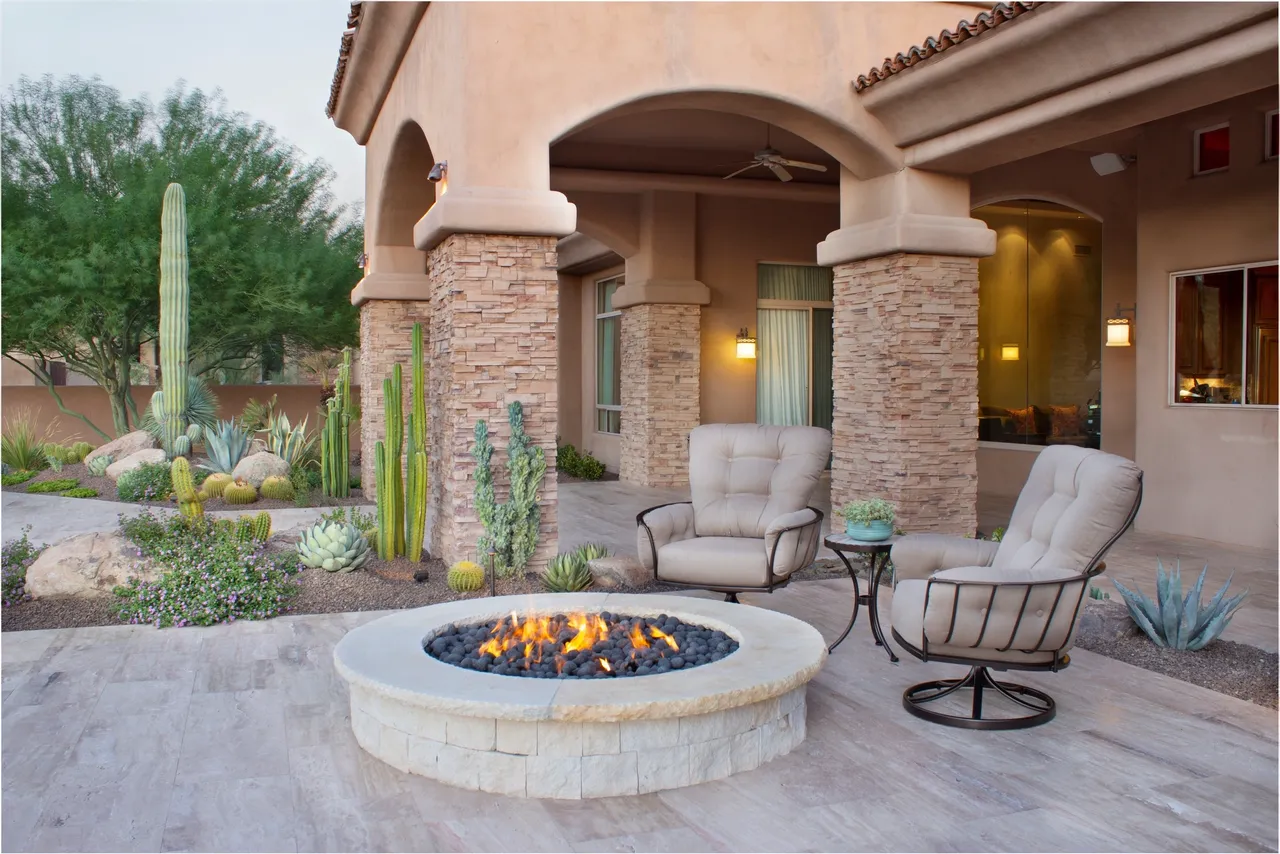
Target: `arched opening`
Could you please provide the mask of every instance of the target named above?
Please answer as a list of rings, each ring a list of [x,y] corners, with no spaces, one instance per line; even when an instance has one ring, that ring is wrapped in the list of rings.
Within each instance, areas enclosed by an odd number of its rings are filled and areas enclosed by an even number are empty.
[[[414,245],[413,228],[435,202],[435,189],[427,177],[435,161],[424,133],[416,122],[408,121],[400,129],[393,143],[383,176],[374,245],[375,263],[379,272],[408,272],[421,273],[425,271],[425,254],[417,251]]]
[[[1078,209],[1045,200],[1020,199],[990,203],[974,209],[973,215],[997,233],[996,253],[979,261],[979,441],[1030,446],[1065,444],[1099,448],[1101,439],[1102,331],[1102,222]]]

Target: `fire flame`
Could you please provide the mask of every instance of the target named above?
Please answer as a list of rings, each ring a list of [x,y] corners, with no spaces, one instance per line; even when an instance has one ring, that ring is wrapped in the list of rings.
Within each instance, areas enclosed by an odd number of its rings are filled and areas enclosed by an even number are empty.
[[[554,660],[557,673],[562,671],[568,657],[578,652],[591,651],[598,643],[609,639],[611,627],[599,614],[576,613],[568,615],[567,619],[554,621],[549,615],[530,615],[523,617],[513,611],[509,618],[500,619],[491,631],[491,636],[478,649],[479,654],[499,658],[513,648],[522,651],[526,668],[547,658]],[[635,660],[637,651],[644,651],[662,642],[665,651],[679,652],[679,646],[675,639],[655,626],[648,626],[648,638],[640,624],[636,622],[624,633],[631,646],[631,660]],[[596,664],[607,673],[617,669],[606,657],[595,657]],[[615,630],[614,635],[617,639],[621,634]],[[572,636],[564,639],[571,630]]]

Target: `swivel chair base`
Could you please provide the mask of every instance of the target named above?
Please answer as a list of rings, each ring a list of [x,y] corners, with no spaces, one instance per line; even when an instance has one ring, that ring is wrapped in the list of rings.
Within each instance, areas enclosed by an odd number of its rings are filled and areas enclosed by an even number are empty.
[[[920,683],[909,688],[903,694],[903,707],[914,716],[942,725],[961,728],[983,730],[1008,730],[1028,728],[1048,723],[1056,715],[1056,704],[1049,695],[1036,689],[1014,683],[995,681],[986,666],[974,666],[967,675],[961,678]],[[983,718],[983,691],[988,688],[994,689],[998,694],[1024,708],[1031,710],[1031,714],[1008,718]],[[971,712],[968,716],[945,714],[925,706],[963,689],[973,690]]]

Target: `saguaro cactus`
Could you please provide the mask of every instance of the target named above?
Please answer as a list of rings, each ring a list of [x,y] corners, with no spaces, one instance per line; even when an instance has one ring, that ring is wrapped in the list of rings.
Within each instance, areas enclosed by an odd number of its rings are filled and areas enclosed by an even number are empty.
[[[351,352],[349,348],[343,350],[343,362],[339,369],[334,396],[328,401],[326,419],[321,432],[322,492],[333,497],[345,497],[349,495],[350,480],[349,473],[350,450],[349,445],[349,429],[351,420],[350,403],[350,386]]]
[[[425,394],[423,331],[421,323],[415,323],[413,330],[413,352],[411,408],[408,421],[407,482],[405,497],[406,541],[406,555],[414,562],[421,560],[427,508],[428,459],[426,443],[427,420]]]
[[[189,451],[192,438],[188,436],[183,417],[187,407],[188,387],[188,345],[189,267],[186,234],[185,197],[181,184],[171,183],[166,189],[163,201],[161,224],[160,277],[160,355],[163,395],[160,406],[164,448],[171,456]]]

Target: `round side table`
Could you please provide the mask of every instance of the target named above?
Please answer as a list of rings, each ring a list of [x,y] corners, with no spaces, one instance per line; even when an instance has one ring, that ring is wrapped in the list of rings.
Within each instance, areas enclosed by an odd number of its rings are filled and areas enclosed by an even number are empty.
[[[865,542],[854,539],[842,533],[834,533],[824,537],[824,545],[836,553],[848,570],[854,588],[853,612],[849,622],[839,637],[829,646],[828,651],[832,651],[848,636],[857,618],[860,605],[866,605],[869,611],[872,633],[877,645],[884,647],[892,663],[897,663],[899,659],[888,644],[881,628],[878,613],[878,590],[881,576],[888,563],[892,545],[901,538],[896,534],[885,540],[874,542]],[[847,555],[862,554],[869,555],[871,567],[869,589],[868,593],[861,593],[857,574]]]

